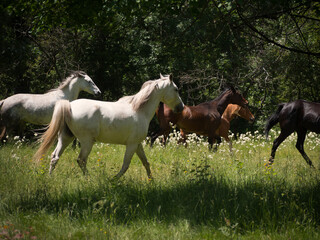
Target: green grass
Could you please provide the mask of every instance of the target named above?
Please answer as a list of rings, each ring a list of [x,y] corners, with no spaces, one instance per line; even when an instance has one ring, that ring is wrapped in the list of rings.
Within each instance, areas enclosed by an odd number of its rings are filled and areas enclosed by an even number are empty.
[[[310,169],[295,147],[295,136],[289,137],[277,151],[274,166],[265,168],[265,161],[269,158],[272,142],[266,142],[261,135],[246,134],[234,142],[234,154],[230,156],[228,146],[224,142],[216,153],[208,151],[207,145],[202,141],[191,139],[187,148],[176,145],[174,136],[165,149],[159,145],[152,148],[145,146],[145,151],[150,163],[154,179],[149,182],[144,168],[135,155],[126,174],[118,182],[112,179],[121,168],[125,147],[96,143],[88,159],[89,177],[83,176],[76,162],[79,149],[75,151],[69,147],[62,156],[52,176],[48,175],[50,152],[38,165],[31,160],[37,146],[19,140],[15,142],[0,146],[0,239],[16,238],[27,239],[252,239],[320,239],[320,171]],[[306,151],[318,170],[320,166],[320,140],[314,133],[307,137],[305,146]]]

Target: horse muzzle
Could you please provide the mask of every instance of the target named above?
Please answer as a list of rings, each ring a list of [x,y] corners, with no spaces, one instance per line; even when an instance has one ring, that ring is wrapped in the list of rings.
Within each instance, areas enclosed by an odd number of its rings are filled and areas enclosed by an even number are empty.
[[[249,120],[249,123],[252,124],[255,122],[255,118],[253,117],[252,116]]]
[[[173,111],[176,113],[178,113],[182,112],[184,108],[184,104],[182,102],[180,103],[175,107]]]
[[[97,97],[101,96],[101,91],[100,90],[96,90],[95,92],[94,90],[94,96]]]

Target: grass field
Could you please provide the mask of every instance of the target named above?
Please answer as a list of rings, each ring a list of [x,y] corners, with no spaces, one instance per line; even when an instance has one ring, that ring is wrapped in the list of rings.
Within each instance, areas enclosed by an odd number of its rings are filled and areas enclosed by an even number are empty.
[[[36,150],[36,146],[23,140],[17,140],[0,146],[0,239],[192,239],[320,239],[320,138],[315,134],[309,134],[305,144],[305,150],[314,163],[317,170],[310,169],[295,147],[296,136],[292,135],[279,147],[273,167],[264,167],[270,154],[272,141],[266,142],[263,137],[257,133],[242,135],[234,144],[234,154],[230,156],[228,144],[223,143],[216,152],[210,152],[205,142],[194,137],[189,142],[187,147],[177,146],[174,133],[170,142],[165,148],[157,144],[152,148],[145,146],[145,151],[150,163],[154,179],[148,180],[145,169],[135,155],[128,171],[120,180],[115,181],[113,177],[121,168],[125,147],[96,143],[88,159],[89,177],[83,176],[76,162],[79,149],[74,151],[69,146],[61,158],[52,176],[48,176],[49,156],[45,157],[39,164],[33,162],[32,157]],[[276,132],[271,132],[273,139]]]

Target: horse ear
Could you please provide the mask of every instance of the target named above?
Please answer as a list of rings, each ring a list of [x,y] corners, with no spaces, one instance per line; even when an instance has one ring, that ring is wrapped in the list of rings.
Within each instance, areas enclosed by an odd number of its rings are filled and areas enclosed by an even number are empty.
[[[160,78],[163,79],[164,78],[162,74],[160,72]]]
[[[233,85],[229,85],[230,90],[234,93],[236,92],[236,90]]]

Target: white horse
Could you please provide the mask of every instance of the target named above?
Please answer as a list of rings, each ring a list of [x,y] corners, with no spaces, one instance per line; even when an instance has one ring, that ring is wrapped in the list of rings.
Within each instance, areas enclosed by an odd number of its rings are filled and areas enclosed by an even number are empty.
[[[141,143],[146,137],[150,122],[160,101],[165,103],[176,112],[182,112],[184,105],[178,93],[178,89],[172,80],[171,76],[165,76],[160,75],[160,79],[146,82],[142,85],[141,89],[136,95],[123,97],[116,102],[107,102],[84,99],[76,100],[70,103],[69,101],[59,101],[55,107],[52,119],[47,130],[42,137],[42,143],[39,148],[34,157],[37,160],[43,157],[58,136],[58,142],[56,147],[52,154],[49,173],[51,174],[64,150],[75,137],[81,142],[81,150],[79,155],[77,161],[84,174],[87,173],[86,165],[88,156],[95,141],[107,143],[126,145],[126,150],[122,167],[116,177],[120,177],[125,173],[128,168],[134,153],[136,153],[142,162],[147,172],[148,178],[152,177],[149,163],[146,157]]]
[[[83,91],[87,92],[91,94],[98,95],[101,93],[99,89],[88,75],[81,71],[76,71],[63,81],[58,88],[50,90],[50,91],[44,94],[17,94],[0,101],[0,140],[5,134],[6,130],[18,129],[19,134],[24,130],[26,122],[38,125],[48,124],[50,122],[56,102],[63,99],[71,101],[77,99],[80,92]]]

